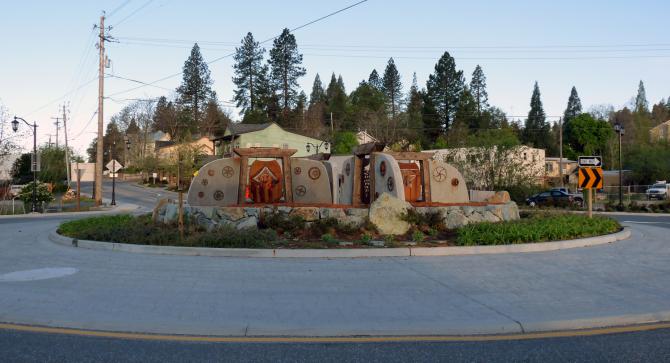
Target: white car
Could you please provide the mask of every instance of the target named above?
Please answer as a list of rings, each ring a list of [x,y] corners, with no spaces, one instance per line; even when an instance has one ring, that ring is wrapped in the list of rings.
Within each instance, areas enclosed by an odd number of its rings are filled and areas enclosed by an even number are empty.
[[[670,188],[670,184],[663,182],[658,182],[645,191],[648,200],[655,199],[663,200],[668,199],[669,192]]]

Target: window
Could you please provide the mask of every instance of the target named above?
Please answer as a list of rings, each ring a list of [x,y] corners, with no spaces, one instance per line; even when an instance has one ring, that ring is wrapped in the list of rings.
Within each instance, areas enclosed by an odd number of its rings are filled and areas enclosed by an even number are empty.
[[[289,147],[288,143],[284,143],[282,147],[284,148],[282,149],[288,149]]]

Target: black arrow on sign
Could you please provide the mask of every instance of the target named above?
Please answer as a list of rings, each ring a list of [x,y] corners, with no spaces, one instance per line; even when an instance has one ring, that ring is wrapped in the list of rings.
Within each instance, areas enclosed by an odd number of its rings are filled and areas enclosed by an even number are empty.
[[[599,188],[602,178],[600,171],[600,169],[588,168],[580,168],[579,171],[581,175],[581,180],[580,187],[589,189],[590,188]]]

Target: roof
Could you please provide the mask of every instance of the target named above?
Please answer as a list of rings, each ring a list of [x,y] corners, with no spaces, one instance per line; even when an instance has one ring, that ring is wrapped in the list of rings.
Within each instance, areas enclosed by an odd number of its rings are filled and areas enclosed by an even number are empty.
[[[560,161],[560,158],[558,157],[545,157],[545,161]],[[577,161],[566,159],[568,158],[563,158],[562,161],[568,163],[576,163]]]
[[[175,143],[175,142],[170,140],[168,141],[155,141],[155,149],[167,147],[174,145]]]
[[[230,133],[236,135],[248,133],[263,130],[273,124],[273,123],[254,124],[232,123],[228,126]]]

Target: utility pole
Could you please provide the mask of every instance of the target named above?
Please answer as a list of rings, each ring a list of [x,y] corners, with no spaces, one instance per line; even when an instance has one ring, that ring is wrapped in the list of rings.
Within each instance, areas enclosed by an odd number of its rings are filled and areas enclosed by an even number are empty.
[[[54,124],[56,125],[56,148],[58,148],[59,144],[58,139],[60,124],[61,117],[53,117],[50,119],[54,119],[56,120]]]
[[[563,171],[563,132],[562,117],[560,117],[559,120],[559,170],[560,186],[564,188]]]
[[[67,122],[66,109],[64,104],[63,106],[63,126],[64,130],[65,146],[65,158],[66,166],[67,180],[68,190],[71,182],[70,167],[69,149],[68,146],[67,125],[66,120]]]
[[[103,132],[104,115],[103,111],[104,105],[104,71],[106,63],[105,48],[105,42],[109,40],[109,39],[105,33],[106,30],[104,25],[105,17],[104,11],[100,17],[99,34],[98,46],[99,54],[99,72],[98,79],[99,83],[98,96],[98,124],[95,173],[95,185],[94,189],[95,199],[95,205],[98,206],[102,204],[102,188],[103,166]]]

